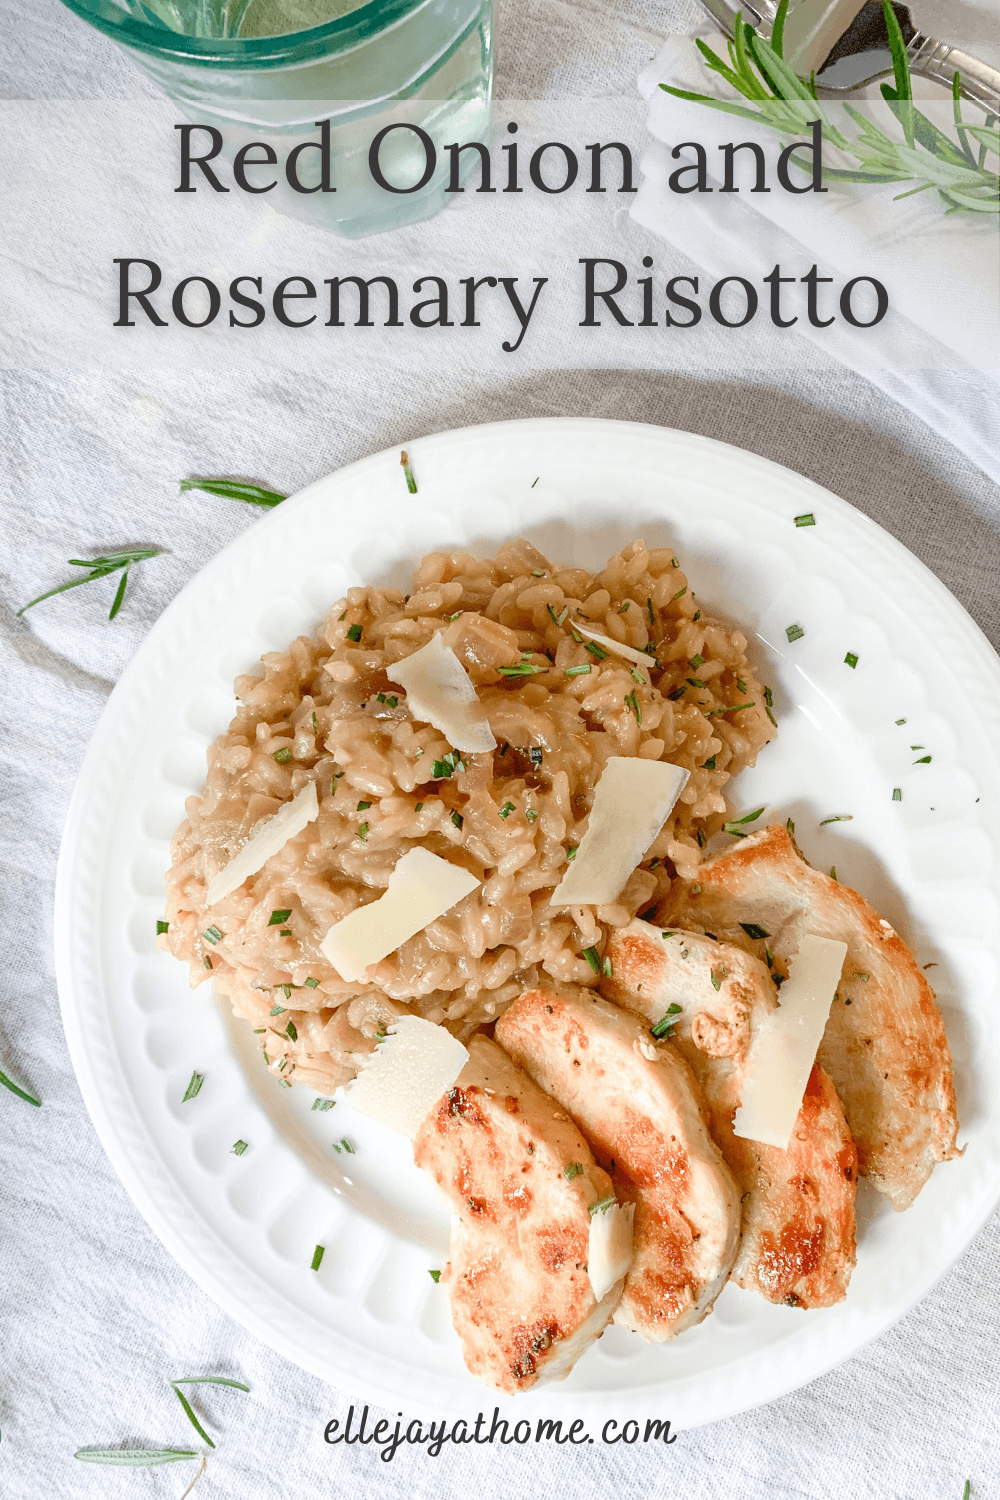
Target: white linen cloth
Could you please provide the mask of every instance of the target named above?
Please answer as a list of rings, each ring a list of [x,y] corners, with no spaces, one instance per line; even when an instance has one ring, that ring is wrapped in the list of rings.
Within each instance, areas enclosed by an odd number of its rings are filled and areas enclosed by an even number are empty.
[[[179,1500],[194,1466],[125,1472],[76,1464],[72,1452],[83,1445],[201,1446],[164,1380],[213,1372],[245,1380],[252,1394],[203,1387],[196,1403],[218,1446],[194,1495],[209,1500],[310,1500],[321,1495],[432,1500],[476,1494],[488,1500],[538,1493],[569,1500],[624,1491],[665,1500],[959,1500],[967,1476],[976,1500],[1000,1494],[995,1421],[1000,1381],[1000,1220],[994,1218],[948,1278],[897,1326],[841,1368],[763,1409],[680,1436],[670,1448],[447,1448],[437,1460],[404,1448],[386,1465],[369,1449],[324,1446],[325,1422],[346,1415],[349,1398],[289,1365],[220,1312],[168,1255],[128,1200],[93,1133],[71,1071],[59,1021],[51,952],[52,886],[62,823],[79,761],[112,685],[154,619],[207,558],[257,518],[249,508],[176,489],[183,474],[242,473],[289,492],[347,462],[429,431],[532,414],[619,417],[678,426],[750,448],[822,482],[893,531],[944,580],[996,644],[1000,644],[1000,493],[975,457],[948,442],[945,424],[979,399],[975,378],[938,374],[939,426],[928,426],[852,371],[565,371],[491,377],[455,370],[421,376],[339,370],[306,379],[246,366],[223,376],[150,369],[139,374],[6,372],[0,378],[0,655],[5,693],[0,721],[0,873],[6,941],[0,1067],[39,1092],[41,1111],[0,1090],[0,1266],[0,1491],[6,1500],[105,1500],[136,1496]],[[693,23],[694,10],[666,0],[591,10],[580,0],[520,0],[504,9],[500,77],[507,93],[621,91],[671,28]],[[114,50],[50,0],[11,0],[1,54],[8,97],[143,91]],[[15,618],[24,601],[67,576],[66,558],[147,541],[168,550],[135,570],[120,618],[106,621],[114,581],[91,584]]]
[[[660,83],[724,99],[737,99],[735,92],[706,69],[691,37],[675,36],[640,75],[639,88],[649,104],[648,128],[654,139],[642,160],[643,183],[630,211],[633,219],[703,267],[708,282],[738,272],[756,284],[776,265],[793,277],[817,262],[822,273],[832,273],[838,286],[858,275],[877,276],[890,292],[890,312],[876,330],[855,330],[838,318],[832,327],[814,329],[801,315],[794,334],[816,348],[818,358],[835,358],[859,370],[971,454],[995,478],[1000,479],[1000,459],[994,415],[1000,396],[1000,224],[993,215],[944,215],[935,193],[925,193],[901,202],[892,201],[906,183],[869,187],[829,182],[825,193],[786,194],[774,182],[777,134],[748,121],[664,93]],[[770,166],[771,191],[752,195],[753,163],[737,155],[740,195],[718,196],[722,183],[720,143],[747,140],[760,143]],[[681,145],[692,140],[705,145],[712,192],[679,195],[668,188],[669,175],[694,156]],[[941,405],[936,370],[961,368],[980,396],[959,410]],[[837,101],[823,100],[823,108],[850,139],[857,132]],[[939,89],[921,103],[946,130]],[[725,38],[703,26],[702,37],[718,55],[727,58]],[[867,104],[877,122],[885,125],[884,104]],[[966,107],[966,118],[982,119]]]

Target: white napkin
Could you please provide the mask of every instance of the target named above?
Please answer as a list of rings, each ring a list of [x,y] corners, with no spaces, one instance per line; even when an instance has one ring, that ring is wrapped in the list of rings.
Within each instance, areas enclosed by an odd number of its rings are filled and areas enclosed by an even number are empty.
[[[898,202],[891,201],[907,184],[864,186],[828,182],[827,194],[787,194],[775,181],[778,135],[749,122],[663,93],[660,82],[727,98],[726,85],[703,67],[692,37],[673,37],[639,78],[639,90],[649,103],[648,127],[655,140],[642,160],[643,183],[631,211],[632,218],[695,260],[712,280],[737,273],[756,283],[778,263],[784,274],[801,275],[814,263],[836,282],[827,297],[850,279],[868,274],[888,288],[891,309],[877,329],[855,330],[839,319],[829,328],[814,329],[800,316],[790,363],[808,362],[806,339],[822,354],[861,371],[963,447],[988,472],[1000,478],[1000,224],[992,215],[945,215],[932,191]],[[750,195],[749,160],[737,178],[744,191],[720,196],[722,160],[719,143],[757,139],[765,148],[772,192]],[[694,140],[706,146],[714,192],[679,195],[669,190],[668,177],[691,153],[673,158],[673,147]],[[959,411],[941,405],[934,370],[962,370],[982,397]],[[841,125],[843,105],[823,101],[835,123]],[[705,40],[725,57],[725,39],[713,32]],[[941,108],[939,99],[920,102],[928,112]],[[860,103],[858,107],[880,110],[882,105]]]

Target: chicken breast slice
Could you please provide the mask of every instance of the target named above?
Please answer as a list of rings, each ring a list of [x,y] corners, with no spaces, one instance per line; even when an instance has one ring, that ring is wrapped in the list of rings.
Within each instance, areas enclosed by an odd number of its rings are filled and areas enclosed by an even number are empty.
[[[455,1084],[423,1122],[414,1143],[414,1160],[437,1180],[453,1207],[449,1265],[440,1279],[448,1284],[453,1321],[469,1372],[498,1390],[513,1393],[546,1381],[562,1379],[610,1321],[623,1291],[620,1280],[597,1302],[587,1272],[591,1206],[615,1193],[609,1176],[597,1165],[584,1139],[562,1109],[527,1077],[497,1045],[480,1035],[468,1041],[469,1060]]]
[[[675,881],[661,914],[665,925],[710,932],[762,958],[768,946],[783,971],[806,933],[847,942],[848,951],[841,980],[817,1059],[836,1087],[858,1152],[858,1168],[898,1211],[910,1206],[937,1163],[961,1155],[956,1143],[958,1124],[951,1058],[943,1023],[932,992],[906,944],[857,892],[808,866],[784,827],[773,825],[749,837],[699,867],[697,882]],[[764,938],[749,935],[743,924],[766,932]]]
[[[682,930],[664,932],[637,918],[628,927],[612,932],[606,951],[612,976],[601,981],[601,993],[655,1024],[666,1018],[672,1022],[671,1040],[690,1065],[702,1089],[709,1112],[710,1130],[742,1194],[742,1235],[731,1279],[773,1302],[806,1308],[829,1306],[844,1299],[855,1262],[856,1150],[833,1084],[818,1065],[813,1068],[787,1151],[734,1135],[733,1114],[741,1101],[746,1057],[754,1031],[778,1006],[776,988],[762,962],[735,946]]]
[[[619,1199],[635,1203],[633,1242],[634,1258],[614,1320],[651,1341],[662,1342],[698,1322],[709,1312],[732,1267],[739,1241],[739,1195],[732,1177],[709,1133],[692,1071],[674,1048],[657,1048],[644,1024],[615,1006],[588,993],[535,990],[518,997],[498,1021],[495,1032],[498,1043],[570,1113],[590,1143],[600,1163],[611,1166]]]

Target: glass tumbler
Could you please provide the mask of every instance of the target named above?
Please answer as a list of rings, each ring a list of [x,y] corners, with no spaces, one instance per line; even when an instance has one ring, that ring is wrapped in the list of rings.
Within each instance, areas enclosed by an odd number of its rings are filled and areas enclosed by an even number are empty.
[[[186,121],[222,131],[226,161],[254,140],[270,145],[279,159],[268,175],[279,184],[265,197],[276,209],[355,239],[427,219],[447,204],[452,154],[442,149],[450,143],[489,142],[492,71],[492,0],[227,0],[63,0],[69,9],[120,44],[180,107]],[[295,175],[303,191],[293,191],[282,166],[297,145],[321,142],[321,122],[328,122],[333,191],[322,191],[320,150],[298,152]],[[373,178],[368,161],[372,141],[386,126],[418,124],[438,151],[435,171],[427,176],[428,151],[414,130],[391,129],[380,147],[378,165],[385,180],[406,191],[390,192]],[[458,156],[460,180],[478,166],[479,152],[470,149]],[[209,150],[209,136],[194,132],[191,141],[192,156]],[[258,182],[267,180],[259,165],[252,172]],[[234,192],[233,181],[218,174]]]

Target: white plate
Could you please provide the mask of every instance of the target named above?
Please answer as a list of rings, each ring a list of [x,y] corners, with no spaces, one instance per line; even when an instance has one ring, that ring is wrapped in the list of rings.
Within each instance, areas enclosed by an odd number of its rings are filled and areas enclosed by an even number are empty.
[[[966,1247],[1000,1195],[1000,1044],[997,1039],[1000,662],[975,625],[940,583],[896,541],[834,495],[761,458],[690,434],[618,422],[539,420],[467,429],[409,445],[420,493],[408,495],[395,449],[321,480],[257,522],[200,573],[159,619],[113,693],[83,766],[64,837],[57,889],[56,940],[61,1007],[73,1061],[92,1120],[129,1193],[171,1253],[220,1304],[277,1351],[356,1398],[433,1416],[492,1410],[495,1397],[466,1374],[450,1324],[446,1292],[427,1276],[446,1253],[446,1217],[398,1138],[337,1105],[331,1113],[311,1112],[309,1091],[281,1089],[256,1061],[244,1023],[233,1024],[205,987],[191,994],[183,968],[154,947],[170,836],[204,777],[206,747],[231,719],[233,676],[314,626],[349,585],[368,579],[402,582],[423,551],[457,545],[491,552],[504,538],[524,533],[553,558],[594,566],[635,536],[675,545],[704,604],[743,623],[774,692],[781,736],[735,785],[739,805],[794,819],[807,856],[861,890],[908,939],[937,989],[955,1060],[965,1157],[936,1169],[912,1211],[897,1216],[861,1184],[858,1263],[846,1304],[812,1313],[777,1307],[729,1285],[709,1320],[662,1348],[611,1328],[564,1383],[516,1398],[517,1415],[582,1416],[594,1429],[609,1416],[659,1415],[686,1427],[747,1409],[804,1383],[854,1352],[918,1300]],[[194,1068],[206,1078],[196,1099],[181,1103]],[[334,1154],[331,1143],[346,1135],[358,1148],[352,1158]],[[327,1247],[319,1274],[309,1270],[315,1245]],[[817,525],[798,529],[792,518],[811,510]],[[806,634],[789,645],[785,627],[796,622]],[[852,813],[854,821],[818,826],[834,813]]]

